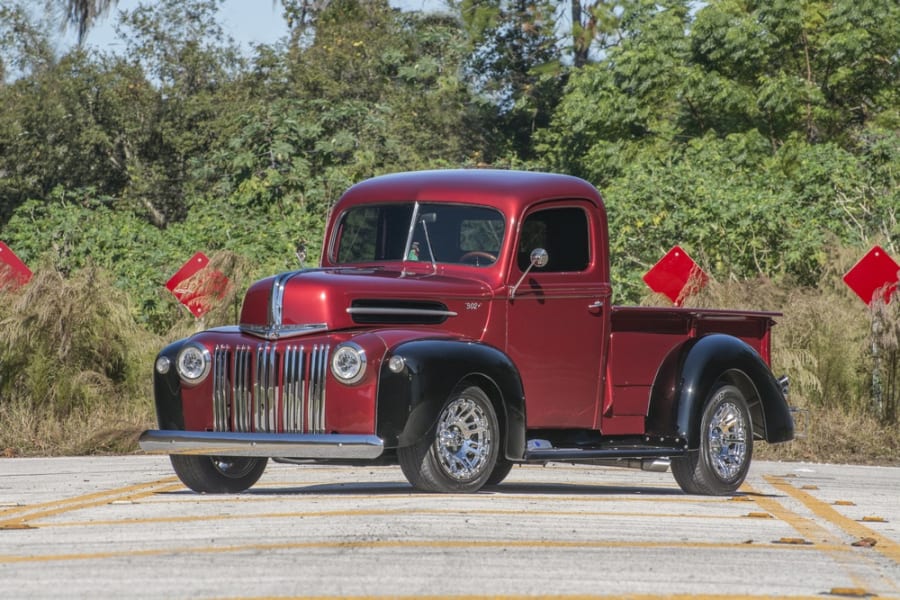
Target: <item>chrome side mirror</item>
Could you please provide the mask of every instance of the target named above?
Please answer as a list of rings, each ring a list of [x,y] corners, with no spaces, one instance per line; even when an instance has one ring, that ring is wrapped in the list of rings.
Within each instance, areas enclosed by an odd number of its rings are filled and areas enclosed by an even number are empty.
[[[533,267],[542,268],[548,264],[549,260],[549,254],[544,248],[535,248],[530,255],[530,263],[520,278],[510,291],[510,300],[514,300],[516,291],[524,279]]]
[[[549,263],[549,254],[544,248],[535,248],[530,255],[530,265],[529,269],[526,269],[526,273],[532,267],[543,268]]]

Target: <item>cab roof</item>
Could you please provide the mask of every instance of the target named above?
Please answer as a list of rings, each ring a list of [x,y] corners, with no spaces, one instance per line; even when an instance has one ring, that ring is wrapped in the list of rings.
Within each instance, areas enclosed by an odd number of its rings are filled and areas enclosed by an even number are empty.
[[[457,169],[408,172],[379,176],[361,182],[353,186],[344,194],[335,207],[336,212],[340,212],[353,205],[368,203],[379,203],[405,201],[428,201],[470,203],[491,205],[510,215],[519,214],[527,207],[541,200],[560,199],[584,199],[602,208],[602,200],[598,191],[588,181],[568,175],[522,171],[487,169]]]

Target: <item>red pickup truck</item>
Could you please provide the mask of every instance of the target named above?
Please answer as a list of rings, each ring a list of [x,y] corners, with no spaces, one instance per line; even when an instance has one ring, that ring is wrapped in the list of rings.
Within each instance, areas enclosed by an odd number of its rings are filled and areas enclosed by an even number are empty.
[[[612,307],[606,212],[598,190],[579,178],[555,174],[489,170],[448,170],[397,174],[373,178],[350,188],[334,206],[325,234],[320,267],[282,273],[254,283],[246,293],[238,325],[211,329],[171,344],[160,352],[155,364],[154,390],[159,429],[145,432],[139,440],[144,451],[169,454],[175,471],[187,487],[199,492],[239,492],[257,482],[270,458],[293,463],[398,464],[415,489],[440,492],[470,492],[502,482],[514,464],[557,462],[608,464],[671,471],[684,492],[698,494],[729,494],[738,488],[747,474],[755,441],[791,441],[795,429],[786,399],[787,379],[776,380],[770,370],[770,331],[775,313],[677,308]]]

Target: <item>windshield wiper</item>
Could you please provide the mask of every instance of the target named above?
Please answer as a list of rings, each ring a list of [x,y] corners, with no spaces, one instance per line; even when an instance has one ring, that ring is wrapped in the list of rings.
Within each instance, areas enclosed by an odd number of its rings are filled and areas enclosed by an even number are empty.
[[[417,219],[422,226],[424,232],[427,248],[433,269],[433,273],[437,271],[436,262],[432,245],[430,239],[427,223],[435,223],[437,219],[437,214],[433,212],[429,213],[424,213]]]

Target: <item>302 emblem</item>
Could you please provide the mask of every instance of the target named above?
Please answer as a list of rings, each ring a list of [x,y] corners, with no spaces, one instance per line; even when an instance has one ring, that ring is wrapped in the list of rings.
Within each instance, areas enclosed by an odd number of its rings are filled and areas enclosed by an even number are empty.
[[[470,311],[472,311],[476,310],[480,308],[481,304],[480,302],[467,302],[466,305],[466,309]]]

